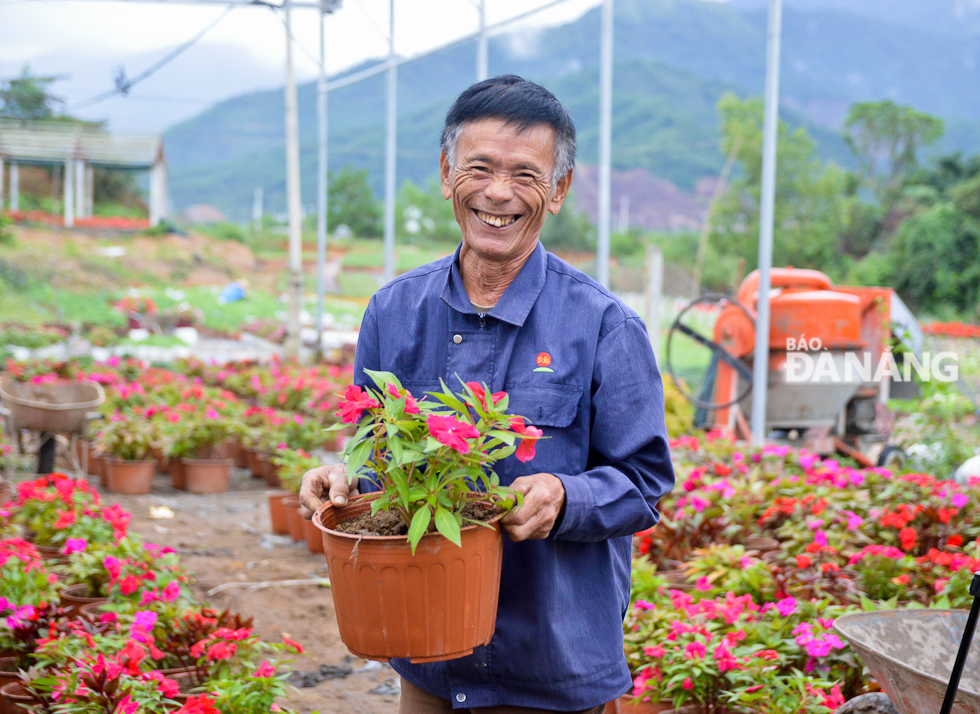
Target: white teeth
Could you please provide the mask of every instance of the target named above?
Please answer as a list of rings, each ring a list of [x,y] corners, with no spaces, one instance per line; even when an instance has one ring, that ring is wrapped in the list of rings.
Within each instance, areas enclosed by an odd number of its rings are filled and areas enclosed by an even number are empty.
[[[500,227],[509,225],[517,219],[512,216],[504,218],[494,216],[481,212],[477,211],[478,217],[485,222],[496,227]]]

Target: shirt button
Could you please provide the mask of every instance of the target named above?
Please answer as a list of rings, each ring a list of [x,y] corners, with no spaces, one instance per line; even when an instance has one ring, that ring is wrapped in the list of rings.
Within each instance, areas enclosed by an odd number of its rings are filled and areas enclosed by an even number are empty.
[[[456,700],[461,703],[465,701],[466,699],[466,695],[462,693],[458,693],[456,696]]]
[[[453,342],[458,345],[462,342],[462,336],[458,334],[453,337]],[[460,700],[458,701],[462,701],[464,700]]]

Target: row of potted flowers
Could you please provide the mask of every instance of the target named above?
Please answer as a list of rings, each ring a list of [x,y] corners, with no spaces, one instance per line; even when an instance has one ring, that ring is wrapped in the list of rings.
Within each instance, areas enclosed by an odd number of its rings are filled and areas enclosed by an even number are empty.
[[[244,714],[285,710],[275,702],[285,696],[289,654],[303,650],[296,642],[270,643],[256,637],[250,620],[229,612],[220,612],[195,602],[187,586],[188,577],[174,550],[143,542],[128,531],[129,514],[117,505],[106,507],[84,481],[57,474],[19,483],[15,500],[0,505],[0,700],[11,714],[21,705],[61,714],[205,713]]]
[[[248,468],[274,486],[279,485],[271,458],[283,448],[311,452],[318,449],[337,450],[337,435],[323,433],[323,428],[337,421],[338,394],[350,376],[350,369],[328,364],[318,368],[301,368],[288,362],[278,373],[283,381],[275,387],[289,407],[310,399],[309,382],[316,382],[317,401],[314,409],[299,411],[262,405],[251,393],[239,394],[224,387],[207,384],[198,373],[200,365],[189,363],[178,365],[190,373],[148,366],[136,361],[115,359],[85,367],[76,362],[8,363],[7,370],[14,378],[46,386],[62,381],[91,380],[104,385],[107,397],[100,410],[104,419],[89,447],[90,473],[99,475],[109,490],[124,493],[147,493],[156,470],[169,470],[175,486],[200,493],[226,490],[231,463]],[[257,375],[281,369],[277,362],[266,371],[254,364],[242,369],[239,375]],[[285,375],[296,369],[304,373],[288,385]],[[319,395],[330,387],[333,396]]]
[[[743,448],[715,433],[682,437],[671,443],[679,486],[661,501],[662,522],[635,537],[632,602],[624,627],[627,657],[634,675],[633,699],[677,707],[691,704],[699,712],[746,708],[763,712],[828,712],[859,693],[875,689],[848,645],[834,630],[834,619],[850,611],[902,607],[968,607],[969,581],[980,568],[977,479],[963,485],[917,473],[896,473],[880,468],[869,469],[785,447]]]

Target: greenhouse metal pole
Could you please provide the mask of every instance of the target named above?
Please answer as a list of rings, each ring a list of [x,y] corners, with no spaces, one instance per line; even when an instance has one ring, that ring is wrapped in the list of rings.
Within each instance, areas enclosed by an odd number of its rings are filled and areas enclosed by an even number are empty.
[[[759,274],[756,325],[756,334],[753,363],[753,388],[751,421],[752,441],[757,447],[765,443],[770,329],[769,293],[771,286],[770,268],[772,264],[778,123],[779,77],[782,0],[770,0],[768,12],[767,57],[763,137],[763,153],[758,264]]]
[[[290,278],[287,330],[285,352],[288,357],[296,357],[299,353],[300,314],[302,307],[303,279],[302,268],[302,220],[297,93],[294,74],[291,23],[291,0],[284,0],[284,14],[286,33],[286,65],[285,110],[287,200],[288,224],[288,263]]]
[[[612,73],[613,33],[613,0],[604,0],[602,4],[600,62],[599,152],[598,205],[597,280],[604,287],[609,287],[609,247],[611,214],[610,208],[611,156]]]
[[[479,82],[488,78],[488,40],[486,30],[486,0],[478,0],[479,24],[479,29],[477,53],[477,81]]]
[[[325,282],[326,245],[328,224],[328,126],[325,51],[325,23],[327,12],[320,12],[320,68],[317,89],[318,143],[318,209],[317,232],[317,302],[316,325],[318,337],[318,350],[321,346],[323,326]]]
[[[385,190],[384,241],[384,278],[386,284],[395,278],[395,258],[394,254],[395,234],[396,147],[397,111],[397,68],[392,64],[387,71],[387,117],[386,140]],[[395,0],[390,0],[389,57],[389,63],[394,61]]]

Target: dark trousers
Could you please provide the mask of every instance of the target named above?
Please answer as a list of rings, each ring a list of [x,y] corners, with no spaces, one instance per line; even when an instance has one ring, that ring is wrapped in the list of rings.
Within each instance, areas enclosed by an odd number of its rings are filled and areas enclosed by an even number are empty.
[[[401,683],[401,693],[398,714],[466,714],[549,714],[552,710],[507,705],[454,710],[450,701],[431,694],[419,688],[402,678]],[[600,705],[589,709],[565,714],[603,714],[606,705]]]

